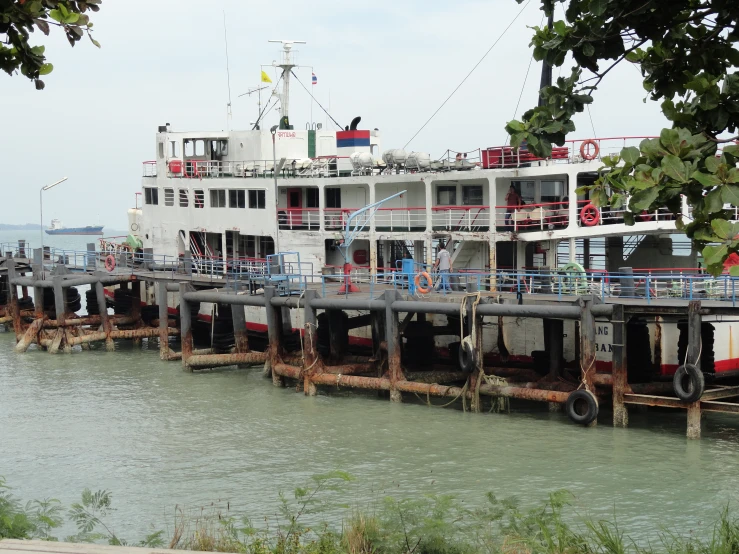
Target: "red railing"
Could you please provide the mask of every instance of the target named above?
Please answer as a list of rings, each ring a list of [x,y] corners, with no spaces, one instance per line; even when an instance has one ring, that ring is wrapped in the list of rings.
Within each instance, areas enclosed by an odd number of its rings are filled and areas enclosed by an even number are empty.
[[[472,230],[489,227],[490,223],[489,218],[490,210],[490,206],[484,205],[469,205],[465,206],[450,205],[446,206],[435,206],[431,208],[432,212],[432,229],[459,230]]]
[[[277,213],[279,228],[285,230],[308,230],[319,229],[320,225],[320,212],[319,208],[277,208]]]
[[[568,201],[531,204],[520,206],[496,206],[496,227],[516,232],[528,230],[546,230],[566,227],[569,223],[569,212]]]

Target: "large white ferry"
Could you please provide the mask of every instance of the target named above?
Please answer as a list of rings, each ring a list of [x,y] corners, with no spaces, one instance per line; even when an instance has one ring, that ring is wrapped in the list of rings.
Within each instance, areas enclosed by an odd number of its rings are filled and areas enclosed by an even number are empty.
[[[355,120],[348,129],[329,130],[316,123],[294,128],[289,110],[289,88],[292,69],[292,43],[284,41],[283,52],[280,126],[239,131],[179,131],[168,124],[157,129],[154,160],[143,162],[142,205],[128,211],[130,231],[142,241],[144,251],[174,260],[190,259],[194,271],[221,278],[265,271],[266,259],[277,251],[294,253],[300,260],[289,271],[323,283],[324,294],[337,294],[342,282],[330,275],[343,273],[346,260],[351,264],[351,275],[365,290],[374,283],[398,283],[403,259],[414,259],[416,273],[433,267],[440,241],[445,242],[452,259],[452,280],[463,291],[466,283],[477,280],[479,288],[502,294],[539,294],[554,297],[589,294],[684,302],[694,299],[734,301],[734,282],[726,276],[714,279],[701,271],[699,257],[686,237],[677,231],[673,214],[661,211],[641,214],[633,227],[625,224],[622,211],[596,207],[575,189],[593,183],[603,165],[598,158],[646,137],[601,138],[569,141],[545,160],[509,147],[482,147],[466,154],[450,150],[445,159],[434,160],[426,153],[383,148],[380,132]],[[688,328],[676,318],[634,318],[629,325],[629,380],[671,376],[684,356]],[[535,363],[546,345],[540,322],[514,319],[490,326],[485,333],[484,352],[494,360]],[[739,343],[731,323],[704,318],[701,368],[708,374],[729,376],[739,370]],[[610,325],[598,327],[598,369],[610,369]],[[382,202],[374,213],[369,210],[350,224],[356,235],[351,244],[342,245],[348,220],[356,210]],[[565,323],[565,360],[576,359],[575,323]],[[264,328],[256,313],[247,325],[256,331]],[[455,337],[436,337],[437,347],[446,347]],[[212,306],[200,306],[203,318],[211,316]]]

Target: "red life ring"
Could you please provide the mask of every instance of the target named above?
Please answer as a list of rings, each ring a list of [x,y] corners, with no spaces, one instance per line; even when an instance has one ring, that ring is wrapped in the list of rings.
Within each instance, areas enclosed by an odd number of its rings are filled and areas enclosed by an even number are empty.
[[[598,224],[600,220],[600,213],[596,206],[591,203],[589,203],[583,207],[580,212],[580,217],[581,221],[584,225],[589,227],[594,226]]]
[[[105,259],[105,267],[107,271],[111,272],[114,270],[116,265],[115,258],[113,255],[108,255]]]
[[[640,213],[639,217],[641,221],[645,222],[650,221],[654,218],[654,214],[645,210]]]
[[[433,282],[430,276],[427,272],[421,272],[416,275],[414,281],[418,292],[422,294],[426,294],[430,292],[433,285]],[[421,287],[420,283],[422,276],[426,281],[426,287]]]
[[[588,139],[583,141],[580,147],[580,154],[582,158],[586,160],[591,161],[597,158],[599,153],[599,145],[594,139]],[[591,146],[593,147],[591,152]]]

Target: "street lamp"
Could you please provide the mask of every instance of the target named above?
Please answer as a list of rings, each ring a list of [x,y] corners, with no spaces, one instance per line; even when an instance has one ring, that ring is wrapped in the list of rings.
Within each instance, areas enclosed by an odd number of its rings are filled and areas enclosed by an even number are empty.
[[[52,188],[60,184],[69,178],[65,177],[51,184],[45,186],[40,189],[40,234],[41,242],[40,240],[41,256],[41,277],[43,280],[44,249],[43,240],[44,231],[43,228],[43,214],[42,193],[47,190]]]
[[[280,269],[282,265],[279,253],[280,253],[279,240],[279,214],[277,208],[279,196],[277,181],[276,147],[275,142],[278,125],[273,125],[270,130],[272,135],[273,153],[273,169],[274,183],[275,205],[275,214],[277,225],[276,224],[275,245],[275,251],[278,256],[278,262]]]

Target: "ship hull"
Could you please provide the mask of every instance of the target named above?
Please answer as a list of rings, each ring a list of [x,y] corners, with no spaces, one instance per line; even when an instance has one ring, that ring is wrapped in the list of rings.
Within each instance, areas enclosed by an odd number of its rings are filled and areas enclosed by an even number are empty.
[[[71,228],[53,229],[49,229],[45,230],[46,234],[51,235],[102,235],[103,226],[89,226],[87,227]]]

